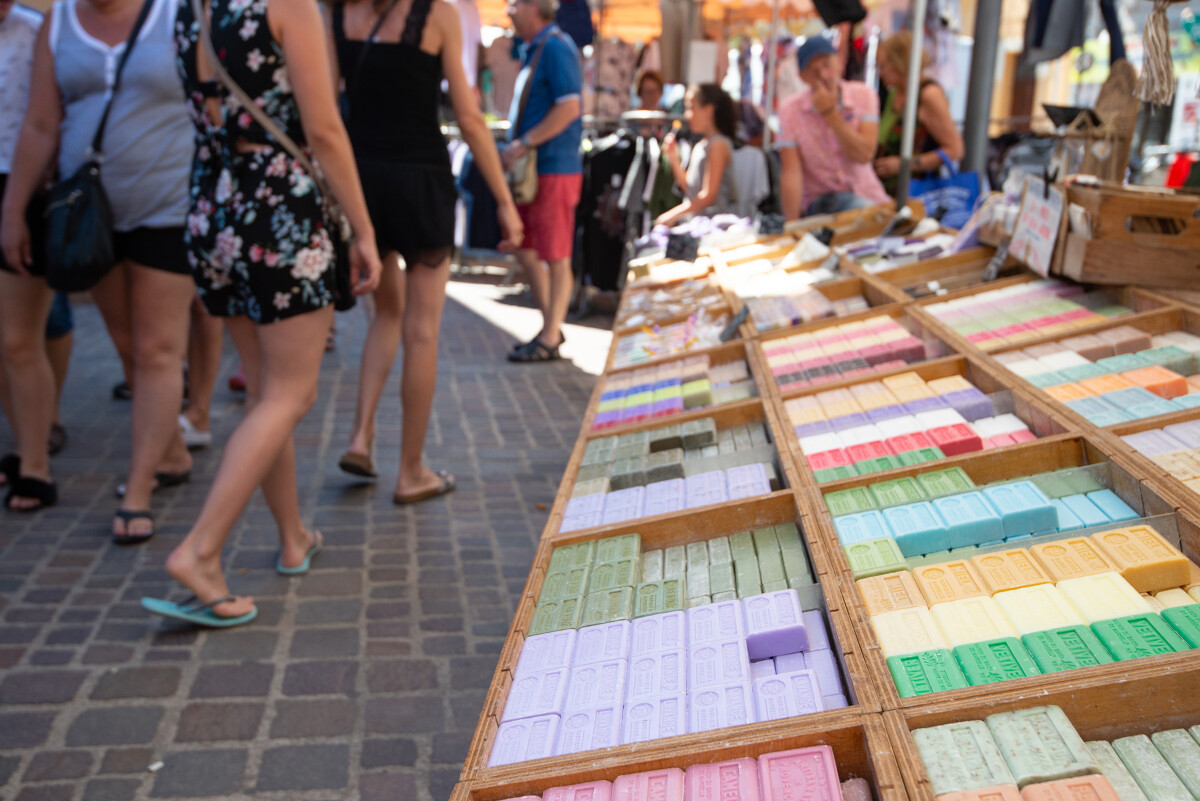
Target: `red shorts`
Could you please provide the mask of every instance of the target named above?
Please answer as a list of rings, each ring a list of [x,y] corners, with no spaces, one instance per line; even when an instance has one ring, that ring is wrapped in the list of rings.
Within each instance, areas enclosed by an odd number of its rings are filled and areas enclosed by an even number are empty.
[[[535,250],[541,260],[550,261],[571,258],[575,233],[575,210],[580,200],[582,185],[582,174],[543,174],[538,176],[538,192],[534,202],[517,206],[524,228],[524,239],[520,249]]]

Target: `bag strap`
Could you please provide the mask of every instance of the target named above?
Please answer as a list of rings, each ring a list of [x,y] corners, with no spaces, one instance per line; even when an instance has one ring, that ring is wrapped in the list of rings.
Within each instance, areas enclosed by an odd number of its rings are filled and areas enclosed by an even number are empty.
[[[518,138],[514,135],[520,128],[520,123],[524,116],[529,97],[535,77],[538,64],[542,53],[550,37],[549,34],[533,53],[529,63],[529,71],[527,79],[522,89],[521,97],[519,102],[517,116],[512,125],[513,138]]]
[[[389,0],[388,4],[381,14],[364,41],[351,76],[346,78],[346,94],[349,95],[352,86],[356,85],[360,77],[365,64],[367,54],[388,16],[398,4],[400,0]],[[344,15],[344,7],[341,3],[334,7],[334,13],[340,21]],[[340,24],[343,38],[345,38],[344,27]]]
[[[127,40],[115,71],[112,87],[109,91],[106,103],[90,148],[91,152],[90,159],[101,160],[103,155],[101,145],[114,98],[119,87],[123,72],[150,11],[156,0],[144,0],[141,8]]]
[[[959,173],[958,169],[942,148],[938,148],[936,152],[945,167],[949,172],[952,177]]]

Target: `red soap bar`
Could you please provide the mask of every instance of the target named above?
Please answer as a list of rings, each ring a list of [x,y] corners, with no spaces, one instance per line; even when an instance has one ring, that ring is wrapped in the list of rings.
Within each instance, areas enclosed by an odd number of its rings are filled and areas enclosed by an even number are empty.
[[[984,443],[984,449],[990,449],[1004,447],[1015,444],[1016,441],[1009,435],[1005,434],[1000,434],[989,438]]]
[[[1036,437],[1033,432],[1027,429],[1019,429],[1021,430],[1011,432],[1007,435],[1013,439],[1015,443],[1022,443],[1036,440]]]
[[[932,447],[933,443],[929,439],[922,431],[886,439],[885,442],[891,451],[897,455],[907,452],[920,450]]]
[[[1022,332],[1031,330],[1027,324],[1023,323],[1016,323],[996,330],[995,332],[997,336],[1006,338]]]
[[[885,443],[881,441],[874,441],[848,446],[845,451],[851,462],[855,463],[894,455]]]
[[[832,450],[810,455],[807,458],[810,468],[814,471],[850,465],[851,461],[845,451],[841,449]]]
[[[965,424],[960,423],[928,430],[926,434],[933,442],[947,457],[981,450],[983,446],[980,436]]]
[[[788,392],[804,388],[810,385],[807,380],[799,380],[797,381],[793,381],[786,384],[782,384],[780,387],[780,392]]]
[[[967,336],[966,339],[972,343],[978,343],[993,339],[997,337],[996,333],[992,331],[985,331],[979,332]]]

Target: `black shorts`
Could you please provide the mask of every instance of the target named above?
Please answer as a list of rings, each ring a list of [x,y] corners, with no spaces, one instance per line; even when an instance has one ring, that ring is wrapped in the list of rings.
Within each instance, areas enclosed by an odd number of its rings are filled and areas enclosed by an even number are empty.
[[[377,245],[381,256],[388,252],[397,251],[404,259],[407,267],[421,264],[438,267],[454,247],[455,210],[458,194],[453,175],[448,166],[398,163],[360,158],[357,163],[365,199],[376,234]]]
[[[114,246],[118,261],[127,260],[146,267],[182,275],[191,275],[184,235],[185,227],[182,225],[158,228],[141,227],[125,232],[114,232]]]
[[[30,274],[38,276],[44,275],[44,260],[42,251],[44,240],[44,221],[43,217],[44,201],[43,195],[38,194],[30,202],[26,212],[26,219],[30,232],[33,255],[33,263],[29,269]],[[18,272],[7,264],[2,252],[0,252],[0,270],[12,273]],[[0,197],[2,197],[7,184],[8,174],[0,172]]]

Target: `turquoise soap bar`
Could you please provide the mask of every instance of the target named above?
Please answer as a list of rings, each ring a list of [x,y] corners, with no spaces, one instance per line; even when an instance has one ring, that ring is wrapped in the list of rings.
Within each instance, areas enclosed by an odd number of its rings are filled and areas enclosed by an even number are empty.
[[[1030,376],[1025,379],[1036,387],[1043,388],[1060,385],[1069,382],[1061,373],[1055,371],[1051,371]]]
[[[1066,532],[1075,530],[1084,527],[1082,522],[1078,516],[1060,499],[1055,498],[1051,502],[1055,506],[1058,516],[1059,523],[1058,532]]]
[[[987,716],[986,722],[1019,787],[1097,773],[1099,768],[1087,747],[1059,706],[1041,706]]]
[[[1075,365],[1059,370],[1058,373],[1068,382],[1076,382],[1089,378],[1096,377],[1107,374],[1105,370],[1093,363]]]
[[[964,547],[1004,539],[1004,527],[1000,517],[985,500],[981,492],[970,492],[953,496],[935,499],[932,504],[937,513],[946,525],[949,549]]]
[[[1139,357],[1173,371],[1183,376],[1189,376],[1197,373],[1197,367],[1195,355],[1184,350],[1177,346],[1171,345],[1138,352]]]
[[[920,502],[885,509],[882,513],[902,554],[906,557],[917,556],[949,548],[949,540],[946,528],[930,503]]]
[[[1130,416],[1135,419],[1142,419],[1166,414],[1170,414],[1177,411],[1177,407],[1168,400],[1160,398],[1146,401],[1146,402],[1124,407],[1124,411]]]
[[[894,506],[901,504],[914,503],[925,500],[927,495],[919,483],[912,476],[888,481],[878,482],[870,486],[870,492],[878,507]]]
[[[1061,499],[1063,504],[1081,521],[1081,527],[1085,528],[1109,523],[1110,521],[1107,515],[1086,496],[1081,494],[1067,496]]]
[[[1112,490],[1103,489],[1089,493],[1086,497],[1106,515],[1111,522],[1122,522],[1140,518],[1139,514],[1115,494]]]
[[[1118,661],[1122,661],[1188,650],[1188,643],[1156,613],[1143,614],[1102,621],[1092,624],[1092,630],[1109,651]]]
[[[1191,648],[1200,648],[1200,604],[1189,604],[1180,606],[1168,608],[1161,613],[1161,617],[1186,641]]]
[[[905,698],[920,696],[955,689],[961,689],[969,686],[957,662],[949,651],[944,649],[938,649],[888,658],[886,662],[900,697]]]
[[[1077,668],[1112,663],[1113,659],[1107,650],[1090,629],[1081,624],[1034,632],[1021,636],[1022,643],[1043,673],[1048,673]]]
[[[1172,404],[1181,409],[1190,409],[1200,407],[1200,392],[1187,395],[1179,396],[1170,401]]]
[[[982,494],[992,507],[1000,515],[1006,538],[1029,534],[1056,532],[1058,528],[1057,512],[1046,496],[1030,481],[1022,481],[983,489]]]
[[[876,509],[877,505],[872,494],[867,487],[854,487],[849,489],[835,492],[825,493],[824,499],[831,515],[835,517]]]
[[[1036,675],[1040,675],[1041,671],[1021,642],[1015,638],[1010,637],[960,645],[954,648],[953,653],[960,665],[970,685],[975,686]]]
[[[935,797],[969,790],[1015,784],[1014,779],[987,725],[982,720],[969,720],[944,725],[913,730],[912,737],[925,768],[931,790]]]
[[[1114,749],[1134,779],[1150,801],[1192,801],[1193,796],[1151,740],[1144,734],[1115,739],[1112,743]]]
[[[892,536],[892,532],[885,519],[879,511],[872,510],[865,512],[839,517],[833,520],[840,542],[845,546],[860,542]]]

